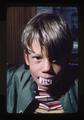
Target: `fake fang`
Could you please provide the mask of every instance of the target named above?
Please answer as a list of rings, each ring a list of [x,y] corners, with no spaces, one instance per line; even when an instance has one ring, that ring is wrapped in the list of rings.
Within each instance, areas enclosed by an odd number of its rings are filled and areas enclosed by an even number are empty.
[[[45,86],[51,85],[52,84],[52,80],[43,78],[40,77],[39,80],[39,84]]]

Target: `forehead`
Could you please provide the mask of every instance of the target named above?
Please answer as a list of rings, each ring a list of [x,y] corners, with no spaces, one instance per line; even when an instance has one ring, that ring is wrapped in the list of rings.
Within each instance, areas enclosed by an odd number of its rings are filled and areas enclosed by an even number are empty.
[[[35,39],[34,39],[32,43],[32,48],[33,52],[37,54],[42,55],[42,54],[47,55],[47,51],[45,47],[40,45],[39,41]]]

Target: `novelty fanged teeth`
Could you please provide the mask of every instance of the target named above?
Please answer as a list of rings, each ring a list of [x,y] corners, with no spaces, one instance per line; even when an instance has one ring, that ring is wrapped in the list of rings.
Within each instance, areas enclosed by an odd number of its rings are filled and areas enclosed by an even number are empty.
[[[39,83],[42,85],[51,85],[52,84],[52,80],[43,78],[40,77],[39,79]]]

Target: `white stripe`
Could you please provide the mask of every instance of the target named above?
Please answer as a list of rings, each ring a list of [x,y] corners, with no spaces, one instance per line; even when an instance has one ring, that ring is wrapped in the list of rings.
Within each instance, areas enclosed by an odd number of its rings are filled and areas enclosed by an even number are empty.
[[[49,95],[44,95],[46,96],[41,95],[43,96],[35,96],[36,99],[41,98],[46,98],[51,96]]]

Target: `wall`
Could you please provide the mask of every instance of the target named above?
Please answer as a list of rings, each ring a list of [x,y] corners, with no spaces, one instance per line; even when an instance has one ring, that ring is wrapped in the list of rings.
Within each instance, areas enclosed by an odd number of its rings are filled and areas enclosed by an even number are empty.
[[[20,64],[24,63],[23,54],[23,52],[20,41],[21,37],[22,31],[27,22],[29,21],[31,17],[35,15],[36,10],[35,7],[8,7],[7,10],[7,65],[11,65],[10,64],[14,65],[16,64]]]

